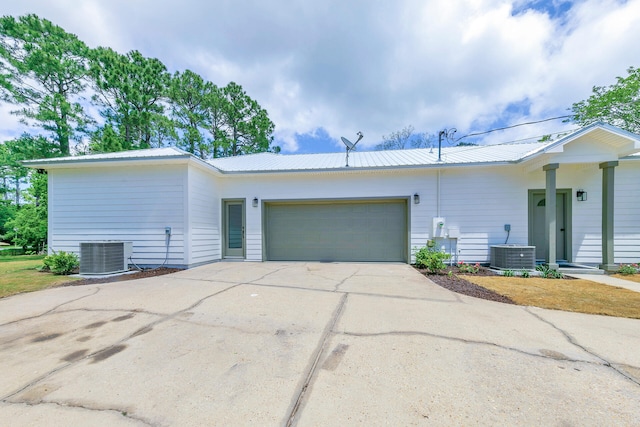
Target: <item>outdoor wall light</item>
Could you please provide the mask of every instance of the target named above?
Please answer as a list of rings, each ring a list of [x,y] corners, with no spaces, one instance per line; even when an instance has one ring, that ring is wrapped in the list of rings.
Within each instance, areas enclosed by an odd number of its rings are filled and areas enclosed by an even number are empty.
[[[258,198],[256,197],[254,197],[252,202],[252,206],[254,207],[258,207]]]
[[[415,204],[419,204],[420,202],[420,197],[418,193],[415,193],[413,196],[414,205]]]
[[[586,201],[587,199],[587,192],[583,190],[579,189],[581,190],[577,190],[576,194],[577,200],[578,201]]]

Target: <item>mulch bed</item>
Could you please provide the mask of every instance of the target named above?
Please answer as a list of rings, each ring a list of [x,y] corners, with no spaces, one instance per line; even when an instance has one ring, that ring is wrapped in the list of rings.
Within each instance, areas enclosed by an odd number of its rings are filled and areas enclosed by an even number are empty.
[[[106,283],[123,281],[139,279],[158,276],[183,271],[182,269],[170,268],[161,267],[161,268],[152,269],[140,271],[133,273],[124,274],[105,277],[86,278],[65,283],[59,286],[80,286],[85,285]]]
[[[425,269],[416,269],[429,279],[438,285],[449,290],[469,296],[488,300],[510,304],[516,303],[507,297],[485,288],[472,283],[464,279],[465,274],[460,274],[457,267],[449,267],[440,274],[434,274],[430,273]],[[484,267],[480,267],[479,271],[472,275],[477,276],[494,276],[498,274]]]

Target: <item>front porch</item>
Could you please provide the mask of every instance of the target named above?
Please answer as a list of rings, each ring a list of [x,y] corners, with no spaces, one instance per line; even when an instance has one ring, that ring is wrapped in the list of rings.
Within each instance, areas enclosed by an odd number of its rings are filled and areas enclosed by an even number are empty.
[[[607,132],[599,127],[591,127],[573,135],[545,148],[544,154],[530,167],[541,168],[544,173],[545,185],[542,204],[535,205],[533,196],[536,190],[530,190],[529,202],[530,206],[530,223],[529,244],[537,243],[538,247],[542,245],[542,250],[537,251],[537,258],[542,260],[552,269],[558,270],[566,274],[594,274],[617,271],[615,239],[616,225],[616,217],[614,212],[616,199],[616,169],[624,158],[640,151],[640,142],[634,136],[623,131]],[[598,233],[591,233],[590,238],[600,240],[599,262],[597,268],[586,266],[582,263],[576,263],[576,254],[573,248],[573,202],[580,203],[587,201],[589,193],[600,196],[599,210],[595,204],[588,212],[589,216],[600,215],[600,228]],[[600,185],[593,188],[574,187],[558,189],[558,181],[565,174],[565,182],[578,166],[587,170],[590,178],[596,178],[592,175],[596,170],[596,165],[601,174]],[[542,236],[534,231],[536,207],[543,207],[544,222]]]

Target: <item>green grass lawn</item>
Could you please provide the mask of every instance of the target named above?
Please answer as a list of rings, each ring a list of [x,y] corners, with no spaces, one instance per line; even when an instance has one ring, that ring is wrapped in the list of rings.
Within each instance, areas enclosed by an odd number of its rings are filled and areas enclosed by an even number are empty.
[[[75,279],[68,276],[60,276],[49,273],[41,272],[37,270],[42,266],[42,261],[45,255],[28,255],[26,256],[0,256],[0,298],[19,293],[35,291],[58,285]]]

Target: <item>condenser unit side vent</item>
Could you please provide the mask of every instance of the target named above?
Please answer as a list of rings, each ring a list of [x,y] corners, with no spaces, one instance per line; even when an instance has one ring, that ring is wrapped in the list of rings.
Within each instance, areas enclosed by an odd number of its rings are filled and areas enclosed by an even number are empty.
[[[80,243],[80,274],[109,274],[128,271],[128,260],[131,255],[132,247],[132,242],[112,241],[102,241],[98,242],[84,242]]]
[[[535,246],[507,245],[496,245],[490,247],[490,265],[492,268],[516,270],[517,269],[524,269],[533,270],[535,267]]]

